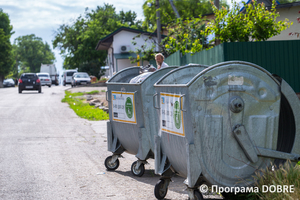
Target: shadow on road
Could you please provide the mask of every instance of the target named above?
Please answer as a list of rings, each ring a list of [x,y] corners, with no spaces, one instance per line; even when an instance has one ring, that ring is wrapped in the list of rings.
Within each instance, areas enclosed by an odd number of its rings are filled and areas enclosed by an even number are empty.
[[[23,92],[18,94],[43,94],[43,92],[40,93],[36,92],[29,92],[21,91]]]
[[[154,170],[147,170],[146,168],[144,175],[141,177],[134,176],[131,172],[132,171],[119,171],[117,170],[112,173],[117,173],[124,176],[130,177],[136,180],[137,181],[145,183],[153,186],[153,191],[154,193],[154,188],[156,184],[159,180],[161,176],[154,173]],[[184,182],[185,178],[175,175],[172,177],[172,181],[170,184],[168,188],[169,191],[171,191],[182,194],[188,194],[186,190],[185,191],[186,187],[183,182]],[[221,199],[223,198],[217,195],[204,195],[204,200],[214,200]],[[165,198],[165,200],[168,200],[168,198]]]

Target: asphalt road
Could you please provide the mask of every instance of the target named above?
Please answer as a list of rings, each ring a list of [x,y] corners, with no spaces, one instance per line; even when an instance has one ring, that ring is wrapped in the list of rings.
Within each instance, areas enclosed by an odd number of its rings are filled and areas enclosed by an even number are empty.
[[[143,177],[136,177],[132,175],[130,169],[132,162],[136,161],[135,156],[123,153],[124,158],[120,158],[120,167],[114,172],[107,171],[104,165],[104,159],[112,153],[107,151],[106,134],[106,121],[98,121],[94,122],[79,118],[66,103],[60,103],[64,95],[64,90],[70,87],[54,86],[50,88],[44,86],[40,95],[37,91],[24,91],[19,95],[17,88],[0,88],[0,199],[10,200],[25,199],[45,199],[49,200],[68,199],[78,199],[82,200],[89,199],[137,199],[141,200],[156,199],[153,193],[155,184],[159,180],[159,176],[154,174],[154,161],[150,159],[149,164],[145,166],[146,171]],[[184,178],[174,177],[169,189],[166,199],[189,199],[183,183]]]

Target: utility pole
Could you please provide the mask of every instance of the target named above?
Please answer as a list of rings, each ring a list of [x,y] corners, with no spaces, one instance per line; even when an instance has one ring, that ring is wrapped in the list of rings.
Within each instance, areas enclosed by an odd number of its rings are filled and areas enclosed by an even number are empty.
[[[219,0],[214,0],[214,4],[217,8],[218,10],[219,8]]]
[[[173,0],[169,0],[169,1],[174,12],[177,18],[180,18],[180,16],[173,2]]]
[[[219,11],[219,0],[214,0],[214,4],[217,8]],[[215,44],[216,46],[220,44],[220,40],[219,39],[215,39]]]
[[[156,6],[155,4],[156,8],[156,12],[157,24],[157,34],[158,48],[159,53],[161,50],[160,46],[161,40],[161,21],[160,19],[159,0],[156,0]]]

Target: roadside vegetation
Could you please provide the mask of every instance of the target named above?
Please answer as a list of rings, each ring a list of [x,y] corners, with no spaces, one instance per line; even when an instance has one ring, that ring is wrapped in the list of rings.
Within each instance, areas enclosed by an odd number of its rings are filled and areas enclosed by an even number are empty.
[[[289,186],[287,187],[293,186],[293,192],[291,192],[289,187],[289,192],[267,192],[263,193],[261,192],[256,194],[258,198],[257,199],[267,200],[271,199],[275,200],[290,199],[300,199],[300,167],[299,163],[294,166],[292,165],[290,161],[286,161],[284,165],[280,165],[277,169],[275,168],[274,170],[270,169],[260,170],[262,171],[257,172],[255,177],[256,183],[255,187],[261,188],[264,186],[269,186],[273,185],[277,187],[278,186]]]
[[[65,91],[65,96],[62,100],[62,102],[67,103],[69,104],[70,108],[72,108],[77,115],[82,118],[93,121],[108,120],[109,118],[109,114],[102,110],[93,106],[91,106],[87,103],[84,102],[84,98],[80,98],[81,96],[88,95],[98,94],[100,92],[96,90],[94,91],[89,92],[81,93],[83,92],[72,93],[68,91]]]
[[[300,199],[300,162],[294,166],[292,165],[290,161],[286,161],[284,165],[281,165],[277,168],[269,168],[257,171],[254,177],[255,183],[254,187],[260,188],[258,193],[239,193],[235,195],[230,193],[221,194],[225,197],[232,200],[245,200],[243,199],[252,200],[283,200],[281,199],[290,200],[296,200]],[[289,187],[284,192],[284,186]],[[282,188],[282,193],[278,188]],[[262,191],[264,187],[264,192]]]

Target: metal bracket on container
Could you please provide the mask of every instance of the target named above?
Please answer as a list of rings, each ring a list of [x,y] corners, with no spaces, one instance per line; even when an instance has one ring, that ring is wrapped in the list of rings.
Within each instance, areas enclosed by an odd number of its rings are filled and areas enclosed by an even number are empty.
[[[122,93],[127,91],[126,90],[123,86],[121,89],[121,96],[122,98]]]
[[[289,153],[277,151],[276,150],[268,149],[259,147],[257,148],[258,152],[258,156],[266,157],[270,158],[281,159],[289,159],[289,160],[297,162],[300,161],[300,155],[296,154]]]
[[[106,92],[106,101],[110,102],[108,99],[108,89]]]
[[[235,137],[235,138],[243,150],[247,158],[253,163],[254,163],[258,161],[258,157],[254,147],[248,134],[243,125],[236,125],[234,131],[233,129],[233,134]]]
[[[180,110],[186,112],[186,110],[183,110],[183,102],[182,104],[183,100],[182,98],[186,95],[184,94],[179,97],[180,103]]]
[[[136,95],[134,95],[138,92],[136,90],[133,95],[134,100],[136,103]]]
[[[258,147],[253,146],[253,145],[248,134],[245,129],[243,125],[237,125],[233,131],[233,133],[240,146],[241,146],[245,154],[250,161],[254,163],[258,161],[258,156],[262,157],[278,159],[288,159],[292,161],[296,162],[300,161],[300,155],[296,154],[289,153],[277,151],[275,150]]]
[[[156,103],[156,97],[158,94],[159,93],[155,93],[153,96],[153,107],[156,109],[160,109],[160,107],[156,107],[155,101]]]
[[[144,165],[149,163],[145,160],[137,160],[137,162],[135,168],[137,170],[139,170],[141,164],[145,164]]]

